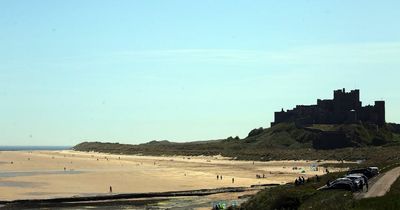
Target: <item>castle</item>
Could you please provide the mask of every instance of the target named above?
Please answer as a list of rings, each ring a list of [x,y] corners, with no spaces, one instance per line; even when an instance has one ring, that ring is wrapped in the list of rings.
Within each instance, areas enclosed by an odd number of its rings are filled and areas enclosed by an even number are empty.
[[[366,122],[375,124],[380,126],[385,124],[385,101],[375,101],[375,105],[362,106],[362,102],[360,100],[360,91],[357,89],[346,92],[344,88],[341,90],[334,90],[334,99],[328,99],[324,100],[318,99],[316,105],[297,105],[294,109],[285,111],[275,112],[275,121],[271,123],[271,126],[284,122],[294,122],[301,125],[320,124],[338,124],[349,123]]]

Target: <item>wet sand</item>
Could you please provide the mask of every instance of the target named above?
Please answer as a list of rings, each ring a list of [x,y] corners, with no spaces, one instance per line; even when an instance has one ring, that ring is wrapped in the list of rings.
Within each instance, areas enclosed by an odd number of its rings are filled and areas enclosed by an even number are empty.
[[[109,189],[111,185],[114,193],[160,192],[171,191],[205,189],[224,187],[246,187],[257,184],[284,184],[288,182],[293,182],[296,177],[302,176],[306,178],[310,176],[322,175],[324,170],[321,166],[317,172],[309,168],[313,161],[272,161],[266,162],[236,161],[218,156],[211,157],[207,156],[185,157],[181,156],[167,157],[137,156],[117,155],[83,152],[67,151],[0,151],[0,200],[32,199],[96,195],[110,194]],[[265,178],[257,179],[256,174],[261,175],[265,174]],[[222,175],[222,180],[217,180],[217,175]],[[294,171],[293,167],[302,168]],[[325,161],[320,164],[335,161]],[[334,171],[339,169],[328,169]],[[231,182],[234,177],[234,183]]]

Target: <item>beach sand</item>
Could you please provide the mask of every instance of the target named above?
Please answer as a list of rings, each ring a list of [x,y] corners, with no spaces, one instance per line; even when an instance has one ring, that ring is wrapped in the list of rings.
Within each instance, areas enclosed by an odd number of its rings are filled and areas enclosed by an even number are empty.
[[[300,176],[306,177],[324,174],[324,168],[320,167],[318,171],[311,170],[310,165],[317,162],[309,161],[271,161],[267,162],[237,161],[218,156],[207,156],[185,157],[181,156],[165,157],[141,156],[115,155],[87,152],[68,151],[0,151],[0,200],[31,199],[110,194],[109,190],[111,185],[113,193],[158,192],[215,188],[224,187],[246,187],[257,184],[282,184],[293,181]],[[265,174],[266,178],[257,179],[255,174]],[[217,175],[222,175],[222,180],[217,180]],[[302,168],[294,171],[293,167]],[[331,168],[330,171],[341,170]],[[318,164],[335,161],[325,161]],[[234,177],[234,183],[231,182]]]

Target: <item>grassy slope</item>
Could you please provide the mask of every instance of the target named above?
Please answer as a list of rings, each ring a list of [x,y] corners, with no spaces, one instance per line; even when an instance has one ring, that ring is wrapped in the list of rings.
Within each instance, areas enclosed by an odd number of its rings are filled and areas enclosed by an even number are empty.
[[[255,129],[251,136],[244,139],[237,139],[231,138],[220,140],[198,142],[178,143],[174,143],[166,141],[155,141],[144,144],[136,145],[132,145],[113,143],[85,142],[73,147],[77,150],[84,151],[94,151],[119,154],[169,155],[220,155],[246,160],[299,159],[311,159],[315,160],[322,159],[343,159],[350,160],[369,159],[375,157],[377,150],[387,150],[390,154],[392,151],[384,147],[369,147],[345,148],[333,150],[317,150],[312,148],[312,141],[316,138],[316,134],[309,129],[299,128],[292,124],[280,124],[267,129]],[[379,135],[385,136],[388,130],[378,131],[374,128],[368,128],[362,125],[341,125],[339,126],[332,126],[328,129],[340,129],[357,136],[358,145],[369,145],[372,141],[373,137]],[[396,133],[393,138],[399,142],[400,138]],[[399,145],[394,140],[391,145]]]
[[[319,182],[312,181],[302,186],[295,187],[290,185],[267,189],[260,192],[236,209],[247,210],[292,209],[306,210],[307,209],[330,209],[334,210],[338,209],[359,210],[372,209],[370,210],[387,209],[400,209],[400,178],[393,184],[389,192],[383,197],[355,200],[351,192],[340,190],[316,191],[317,188],[323,185],[328,180],[332,180],[343,175],[343,173],[332,173],[321,177],[321,181]]]
[[[264,129],[258,134],[247,137],[244,141],[255,147],[272,148],[270,147],[277,148],[288,148],[292,149],[299,148],[310,148],[312,144],[312,140],[315,138],[315,134],[309,131],[297,127],[293,124],[282,123],[277,125],[270,128]]]
[[[249,141],[258,142],[258,144],[271,146],[281,148],[285,147],[288,148],[308,148],[312,147],[312,143],[318,136],[318,131],[331,131],[342,132],[346,134],[352,142],[350,143],[354,146],[359,146],[378,145],[380,144],[375,144],[374,140],[379,139],[387,143],[393,140],[393,134],[390,129],[390,125],[379,127],[369,124],[347,124],[333,125],[317,124],[304,128],[298,127],[291,123],[282,123],[267,129],[260,131],[258,135],[248,137],[244,140]]]
[[[351,197],[351,193],[344,191],[317,191],[317,189],[325,184],[328,180],[332,180],[343,175],[343,173],[333,173],[320,177],[318,183],[314,177],[310,182],[300,186],[286,185],[268,189],[261,191],[241,206],[241,209],[247,210],[270,209],[344,209],[350,205]]]

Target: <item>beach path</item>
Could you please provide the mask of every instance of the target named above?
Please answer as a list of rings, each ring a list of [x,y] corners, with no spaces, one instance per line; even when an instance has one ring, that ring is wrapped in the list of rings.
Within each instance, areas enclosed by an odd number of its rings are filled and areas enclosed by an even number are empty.
[[[362,197],[363,198],[367,198],[384,196],[390,189],[391,185],[399,178],[400,174],[400,167],[395,167],[397,168],[392,169],[379,178]]]

